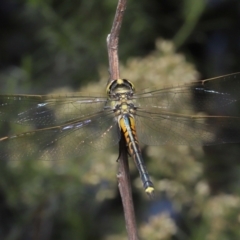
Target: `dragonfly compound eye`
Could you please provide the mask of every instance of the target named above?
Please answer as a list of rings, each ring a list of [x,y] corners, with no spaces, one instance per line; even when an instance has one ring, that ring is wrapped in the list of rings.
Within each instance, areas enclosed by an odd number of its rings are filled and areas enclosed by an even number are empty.
[[[126,79],[114,79],[116,80],[112,80],[107,86],[106,91],[108,96],[112,96],[115,93],[119,93],[134,92],[135,90],[134,86],[131,82]]]

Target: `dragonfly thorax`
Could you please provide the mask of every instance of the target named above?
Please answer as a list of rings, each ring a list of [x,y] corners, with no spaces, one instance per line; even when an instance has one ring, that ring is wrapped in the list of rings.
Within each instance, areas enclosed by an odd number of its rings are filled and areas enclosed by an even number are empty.
[[[135,113],[136,108],[132,102],[128,100],[128,101],[125,102],[125,101],[117,103],[116,104],[114,107],[114,111],[115,115],[118,119],[118,121],[120,117],[121,119],[125,114],[125,116],[127,115],[133,117],[133,116]]]

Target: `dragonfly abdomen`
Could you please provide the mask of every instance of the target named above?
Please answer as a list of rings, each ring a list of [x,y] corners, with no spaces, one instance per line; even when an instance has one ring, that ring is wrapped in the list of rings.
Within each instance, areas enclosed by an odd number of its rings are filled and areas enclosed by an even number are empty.
[[[135,125],[135,118],[127,114],[121,117],[119,121],[119,125],[122,131],[130,154],[134,160],[140,174],[141,180],[142,180],[145,191],[145,192],[151,196],[153,196],[154,190],[153,184],[145,167],[139,144],[137,137]]]

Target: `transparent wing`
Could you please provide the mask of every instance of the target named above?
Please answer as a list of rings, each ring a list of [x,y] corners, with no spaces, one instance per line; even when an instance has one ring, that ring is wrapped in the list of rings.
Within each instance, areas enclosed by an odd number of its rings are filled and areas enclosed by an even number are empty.
[[[63,95],[0,95],[0,121],[11,121],[19,124],[26,125],[33,125],[38,128],[55,126],[56,125],[61,124],[67,121],[70,121],[79,117],[90,115],[103,109],[106,102],[106,96],[97,95],[89,97],[87,94],[79,93],[73,93],[75,94]]]
[[[176,112],[186,114],[192,114],[192,110],[202,111],[206,112],[212,115],[227,116],[232,116],[240,113],[235,111],[239,110],[240,88],[240,73],[236,73],[219,77],[196,82],[191,83],[174,87],[166,88],[157,90],[145,91],[136,93],[133,98],[135,102],[136,107],[150,109],[154,112],[159,110],[172,112]]]
[[[175,87],[138,93],[133,96],[136,107],[136,122],[139,139],[143,143],[151,145],[156,145],[168,143],[175,144],[201,145],[216,144],[230,142],[240,142],[240,116],[239,112],[240,106],[239,102],[240,96],[240,73],[237,73],[184,85]],[[201,112],[196,116],[196,111]]]
[[[207,145],[227,143],[240,141],[240,118],[234,117],[228,117],[212,116],[212,117],[193,115],[183,115],[175,113],[165,112],[158,113],[154,113],[144,109],[142,112],[139,108],[136,117],[136,125],[137,133],[139,141],[147,145],[175,144],[184,145]]]
[[[61,160],[75,158],[92,151],[106,148],[112,145],[117,144],[120,138],[120,133],[118,125],[111,110],[105,110],[89,116],[86,118],[79,118],[65,124],[23,133],[9,137],[0,138],[0,158],[4,160],[18,160],[22,159],[45,160]]]

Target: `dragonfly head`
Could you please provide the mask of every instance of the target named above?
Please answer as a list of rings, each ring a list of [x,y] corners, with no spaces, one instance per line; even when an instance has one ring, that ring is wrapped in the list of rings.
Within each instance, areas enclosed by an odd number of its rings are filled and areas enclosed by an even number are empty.
[[[111,96],[117,93],[121,93],[132,92],[132,94],[135,90],[134,85],[129,81],[125,79],[115,79],[117,80],[112,80],[107,86],[106,91],[108,96]]]

